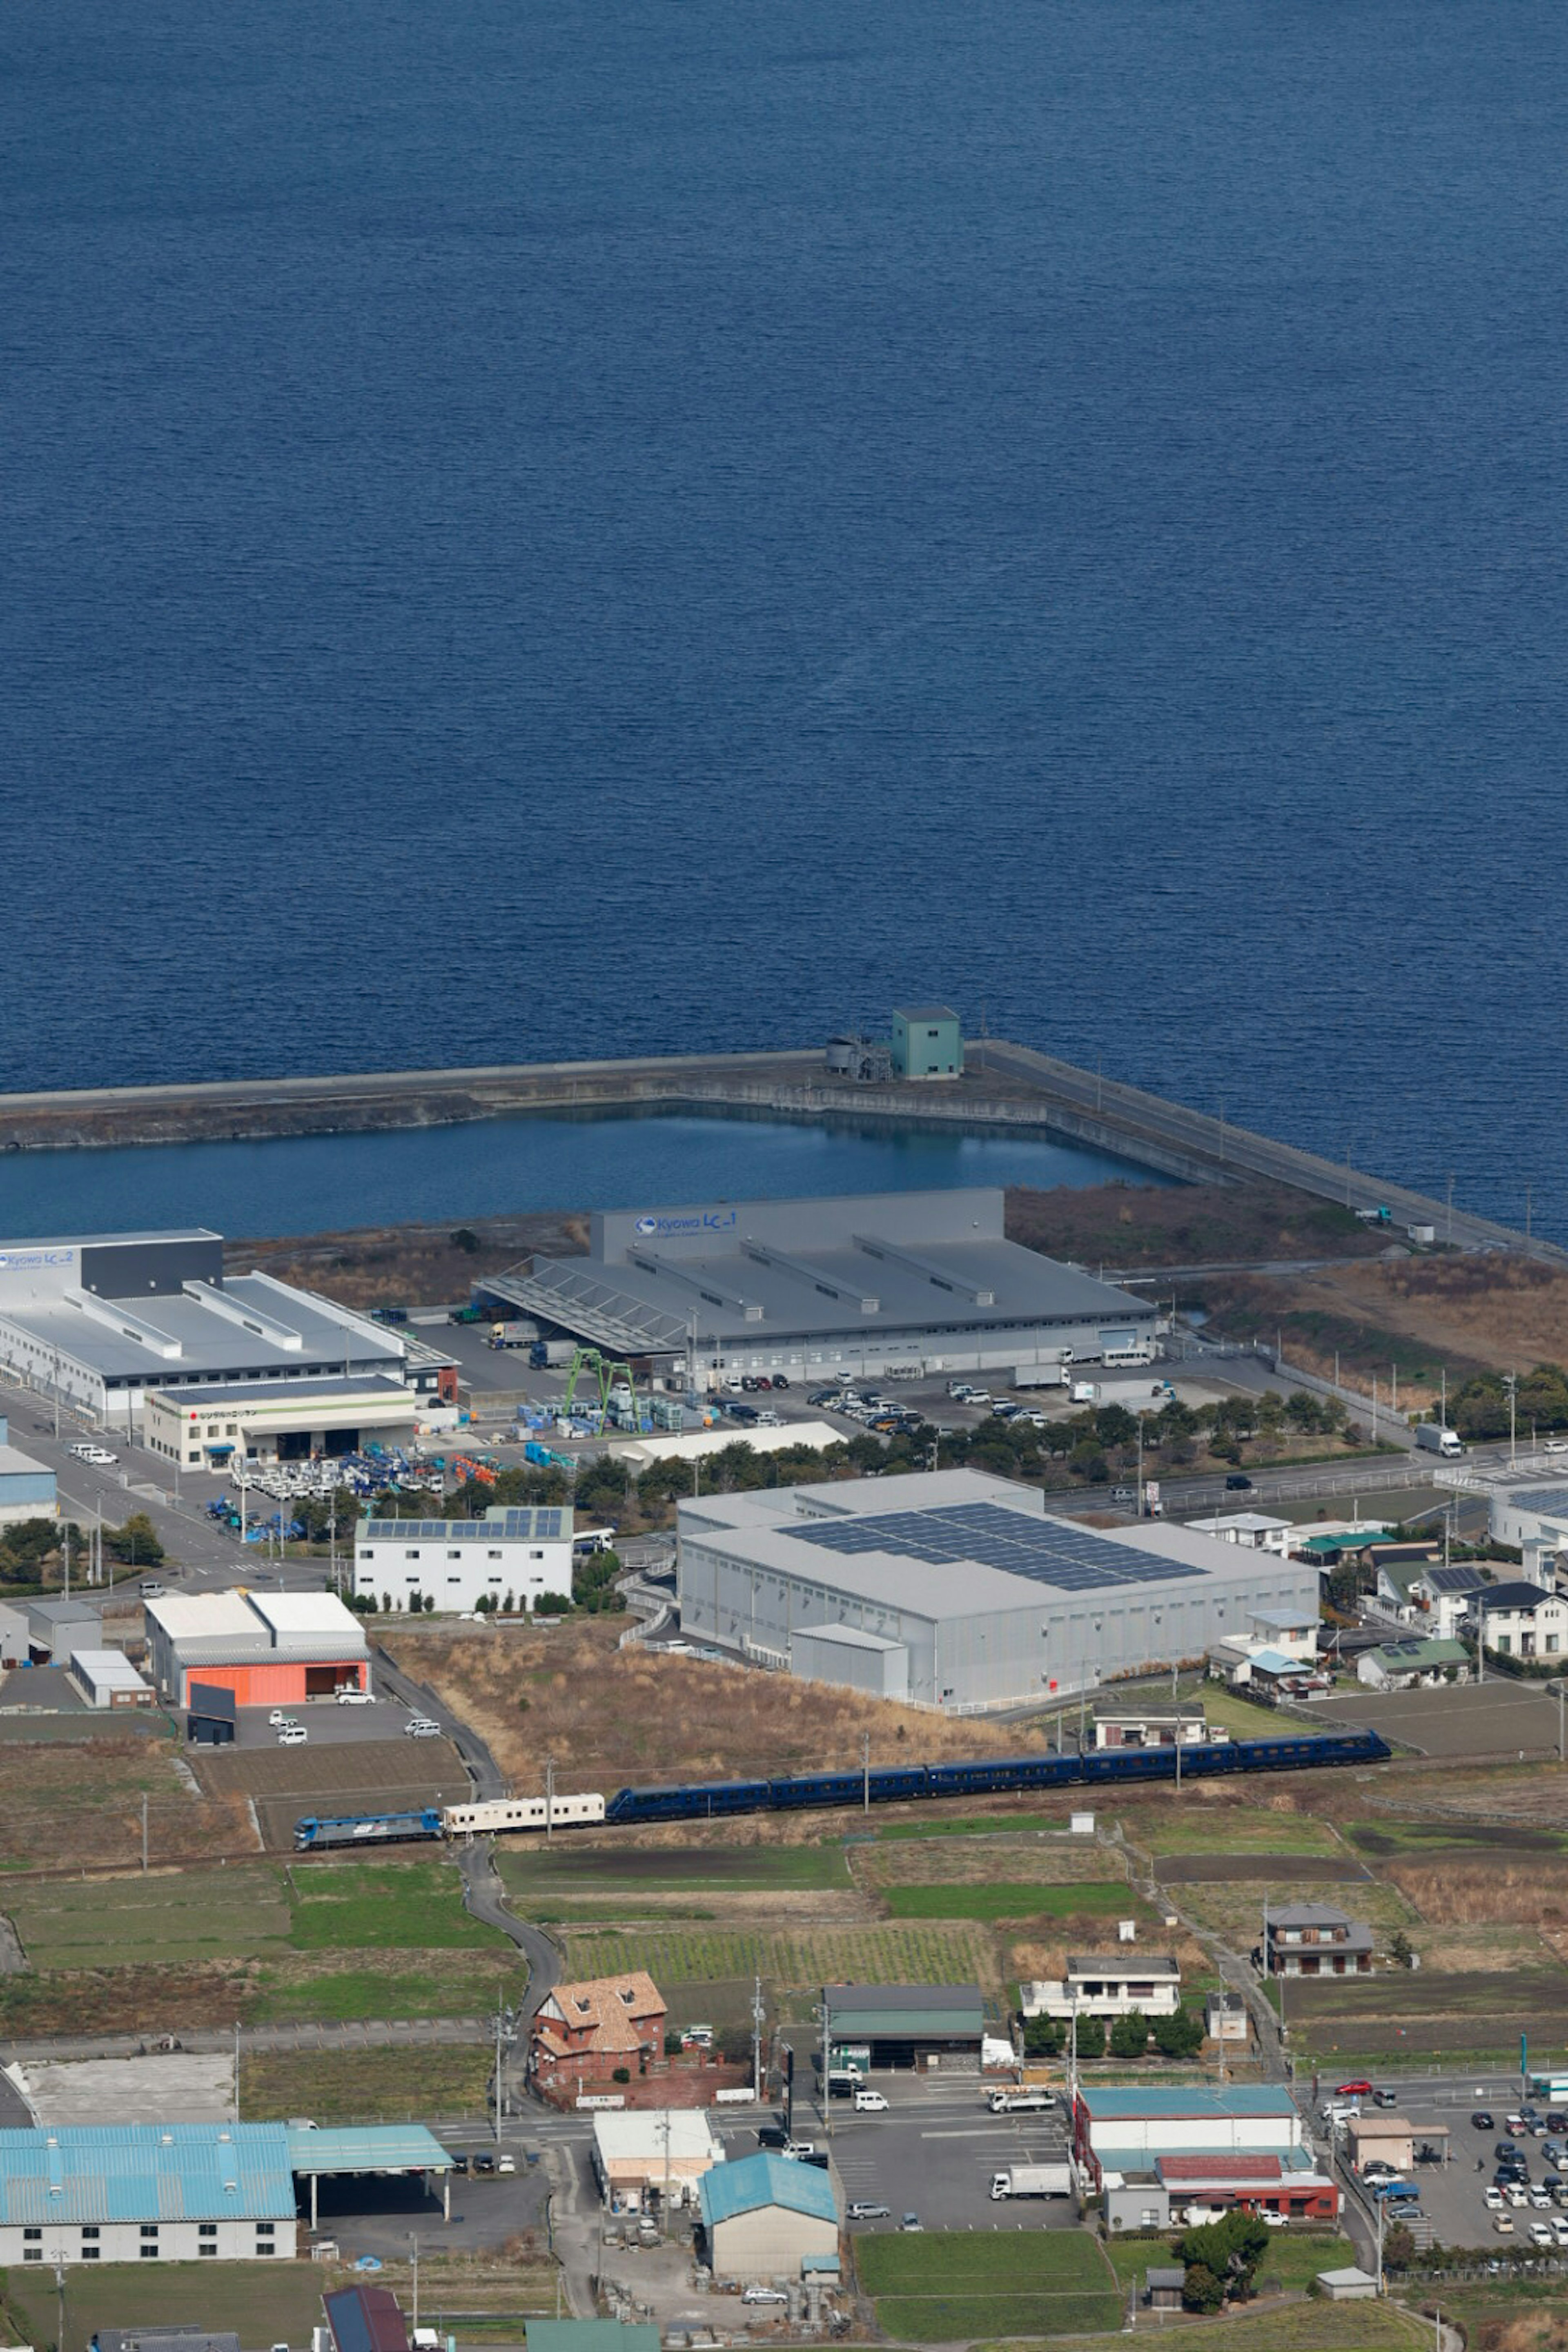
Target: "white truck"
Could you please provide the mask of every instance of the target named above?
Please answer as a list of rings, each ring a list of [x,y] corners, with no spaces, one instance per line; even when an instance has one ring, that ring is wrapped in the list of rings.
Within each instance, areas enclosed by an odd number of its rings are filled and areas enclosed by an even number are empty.
[[[989,2193],[993,2200],[1026,2197],[1048,2198],[1071,2196],[1073,2188],[1071,2165],[1066,2159],[1050,2163],[1013,2165],[998,2170],[993,2176]]]
[[[1057,2104],[1056,2093],[1045,2088],[1016,2087],[1013,2088],[997,2088],[989,2094],[987,2104],[992,2114],[1005,2114],[1051,2111]]]
[[[1068,1378],[1068,1366],[1059,1361],[1016,1367],[1009,1385],[1016,1391],[1065,1386]]]
[[[1071,1384],[1070,1402],[1076,1404],[1091,1404],[1098,1401],[1100,1392],[1099,1384],[1090,1381],[1076,1381]]]
[[[1417,1447],[1436,1453],[1446,1458],[1455,1458],[1462,1455],[1464,1449],[1457,1432],[1437,1423],[1428,1422],[1416,1424],[1415,1434]]]

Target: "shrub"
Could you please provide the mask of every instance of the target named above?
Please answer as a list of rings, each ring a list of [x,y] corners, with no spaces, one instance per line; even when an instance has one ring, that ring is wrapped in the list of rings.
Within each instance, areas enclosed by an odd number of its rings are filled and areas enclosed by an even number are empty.
[[[623,2084],[629,2084],[631,2079],[630,2069],[623,2065],[614,2069],[612,2078],[616,2083]]]

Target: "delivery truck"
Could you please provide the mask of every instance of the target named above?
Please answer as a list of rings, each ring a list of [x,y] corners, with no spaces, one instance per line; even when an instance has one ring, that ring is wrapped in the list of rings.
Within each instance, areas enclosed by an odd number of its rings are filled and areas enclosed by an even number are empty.
[[[1433,1452],[1446,1458],[1460,1457],[1464,1450],[1457,1432],[1437,1423],[1423,1423],[1416,1425],[1415,1434],[1417,1447]]]
[[[1049,2089],[1032,2087],[997,2088],[989,2094],[987,2102],[990,2111],[994,2114],[1005,2114],[1049,2111],[1057,2105],[1057,2095]]]
[[[990,2189],[990,2198],[995,2201],[1014,2198],[1045,2198],[1071,2196],[1073,2188],[1071,2166],[1066,2159],[1058,2162],[1012,2165],[994,2172]]]
[[[530,1364],[532,1369],[546,1369],[570,1363],[576,1350],[576,1343],[569,1339],[535,1339],[530,1350]]]

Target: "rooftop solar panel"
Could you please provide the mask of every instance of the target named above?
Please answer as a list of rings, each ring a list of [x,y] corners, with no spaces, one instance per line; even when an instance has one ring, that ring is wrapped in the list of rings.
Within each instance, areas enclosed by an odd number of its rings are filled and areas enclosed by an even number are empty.
[[[1517,1507],[1553,1516],[1568,1511],[1568,1486],[1557,1486],[1542,1488],[1519,1490],[1506,1499]]]
[[[898,1512],[842,1523],[823,1523],[791,1530],[799,1539],[844,1556],[899,1552],[935,1567],[970,1560],[1071,1593],[1201,1577],[1202,1570],[1116,1544],[1087,1529],[1031,1517],[991,1504],[971,1504],[923,1511]]]
[[[1432,1568],[1425,1571],[1424,1580],[1436,1592],[1460,1593],[1480,1589],[1486,1580],[1476,1569],[1464,1565],[1456,1564]]]

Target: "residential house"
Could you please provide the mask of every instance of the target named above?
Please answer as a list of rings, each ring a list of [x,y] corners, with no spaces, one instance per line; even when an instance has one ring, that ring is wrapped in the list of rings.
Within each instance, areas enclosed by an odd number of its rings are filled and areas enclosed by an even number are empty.
[[[637,2211],[667,2200],[671,2207],[695,2203],[699,2182],[712,2166],[725,2162],[725,2151],[704,2109],[674,2109],[594,2113],[593,2166],[605,2204],[610,2210]]]
[[[545,1998],[531,2027],[530,2071],[538,2077],[563,2072],[599,2082],[621,2066],[636,2074],[643,2058],[662,2053],[668,2005],[647,1972],[638,1970],[617,1977],[560,1984]]]
[[[1257,1512],[1246,1511],[1189,1521],[1191,1530],[1247,1549],[1261,1549],[1285,1558],[1293,1529],[1290,1522]]]
[[[1098,1707],[1094,1720],[1094,1745],[1097,1749],[1126,1748],[1140,1749],[1201,1744],[1210,1737],[1204,1707],[1177,1706],[1165,1707]]]
[[[1484,1570],[1469,1563],[1436,1564],[1416,1570],[1408,1590],[1421,1632],[1437,1639],[1449,1640],[1460,1635],[1474,1595],[1487,1589],[1491,1580]]]
[[[1151,2017],[1173,2015],[1180,2008],[1181,1974],[1178,1961],[1172,1956],[1139,1955],[1130,1952],[1119,1956],[1068,1956],[1063,1980],[1034,1980],[1020,1987],[1021,2004],[1025,2018],[1045,2016],[1067,2021],[1076,2012],[1080,2019],[1114,2019],[1138,2011]]]
[[[1319,1643],[1319,1618],[1316,1611],[1306,1612],[1278,1607],[1267,1607],[1248,1612],[1248,1623],[1254,1637],[1267,1643],[1269,1648],[1304,1664],[1316,1663]]]
[[[1297,1905],[1274,1909],[1266,1914],[1261,1959],[1270,1976],[1312,1979],[1372,1972],[1373,1940],[1371,1927],[1328,1906]]]
[[[1471,1679],[1471,1654],[1464,1643],[1457,1639],[1442,1640],[1414,1635],[1397,1638],[1363,1654],[1357,1664],[1358,1681],[1378,1690],[1432,1687],[1447,1683],[1466,1683]]]
[[[1472,1597],[1470,1624],[1479,1616],[1484,1624],[1484,1644],[1500,1655],[1523,1659],[1568,1656],[1568,1601],[1525,1580],[1512,1580],[1489,1587]]]

